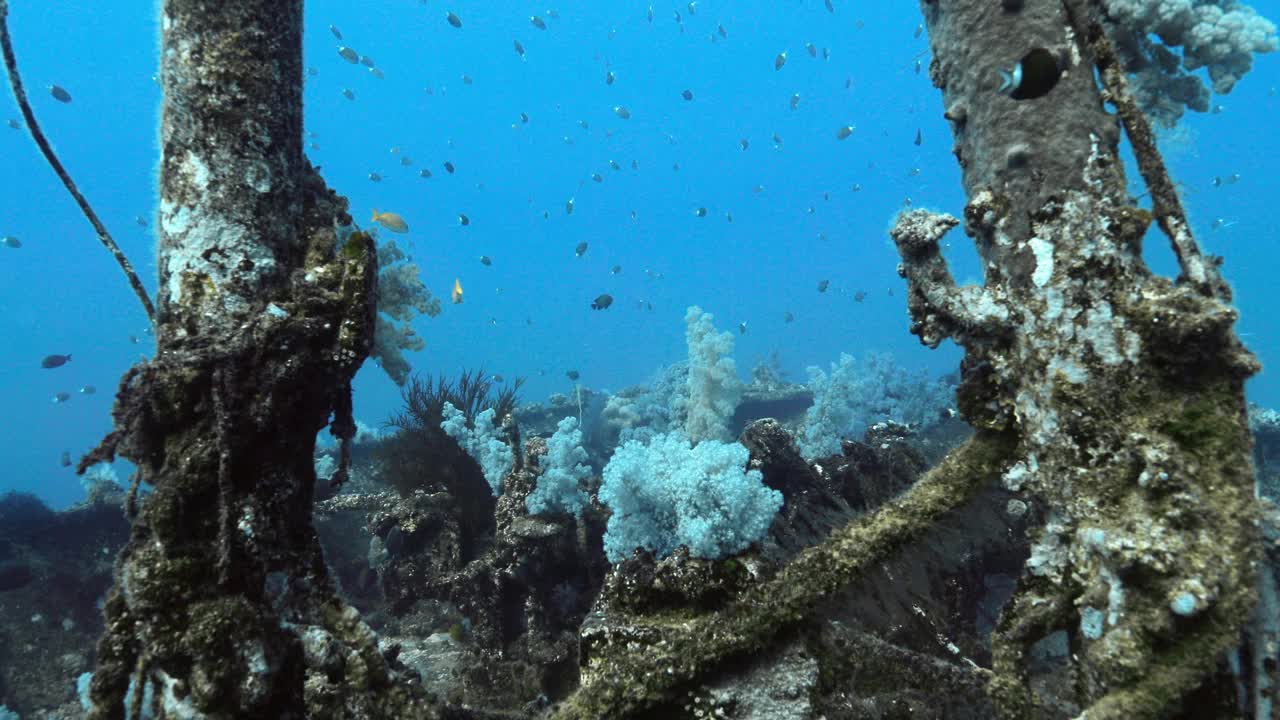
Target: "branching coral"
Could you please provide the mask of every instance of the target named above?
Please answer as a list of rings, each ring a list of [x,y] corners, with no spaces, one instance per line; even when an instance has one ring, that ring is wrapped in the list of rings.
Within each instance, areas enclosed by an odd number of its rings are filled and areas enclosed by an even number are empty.
[[[732,356],[734,341],[730,332],[717,333],[713,324],[714,317],[697,306],[690,306],[686,314],[686,338],[689,356],[687,395],[673,398],[672,413],[685,415],[685,432],[693,442],[710,439],[723,440],[728,438],[727,425],[741,397],[742,384],[736,373],[736,366]]]
[[[693,444],[680,432],[654,436],[648,445],[632,440],[619,447],[605,468],[599,498],[613,510],[604,539],[605,553],[614,564],[630,556],[636,547],[644,547],[662,558],[685,544],[693,557],[718,559],[739,552],[763,536],[783,502],[782,494],[764,485],[759,469],[746,469],[749,455],[743,444],[707,440]]]
[[[842,354],[839,363],[831,363],[830,374],[817,367],[808,367],[809,386],[814,394],[814,404],[808,409],[799,445],[803,455],[811,458],[840,453],[840,439],[859,437],[869,424],[887,420],[912,425],[934,423],[954,400],[954,387],[931,380],[924,374],[913,374],[896,364],[891,356],[884,354],[870,354],[860,363],[848,354]]]
[[[397,385],[404,385],[412,369],[402,351],[417,351],[425,348],[425,342],[413,329],[411,323],[416,314],[434,317],[441,312],[441,303],[421,281],[418,268],[392,240],[378,246],[378,313],[371,355]]]
[[[495,412],[492,408],[484,410],[475,417],[473,423],[469,424],[466,415],[446,401],[443,406],[443,416],[442,429],[457,441],[462,448],[480,465],[494,495],[501,494],[505,477],[514,468],[514,456],[511,448],[502,438],[501,430],[495,422]]]
[[[1111,30],[1126,61],[1126,69],[1135,75],[1135,91],[1144,108],[1166,126],[1174,124],[1185,106],[1198,111],[1209,110],[1208,91],[1200,80],[1187,72],[1206,67],[1215,93],[1226,94],[1251,69],[1253,54],[1272,52],[1279,47],[1275,25],[1248,6],[1234,0],[1103,0],[1112,24]],[[1180,67],[1178,56],[1170,48],[1182,48]],[[1157,36],[1161,44],[1152,41],[1151,36]]]
[[[554,512],[580,513],[587,501],[587,497],[581,486],[592,474],[586,463],[588,457],[583,445],[583,438],[575,417],[566,417],[559,422],[556,431],[547,442],[548,452],[539,463],[543,466],[534,491],[526,497],[526,507],[530,514]]]

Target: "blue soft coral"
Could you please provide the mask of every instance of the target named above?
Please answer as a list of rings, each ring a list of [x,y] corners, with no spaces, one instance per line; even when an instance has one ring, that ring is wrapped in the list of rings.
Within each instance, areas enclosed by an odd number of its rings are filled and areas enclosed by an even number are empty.
[[[599,497],[612,510],[604,540],[606,554],[611,563],[620,561],[642,546],[662,558],[685,544],[693,557],[717,559],[737,553],[764,536],[783,502],[782,494],[764,485],[759,470],[746,470],[749,453],[742,444],[708,440],[692,445],[684,433],[656,434],[647,445],[633,440],[619,447],[604,470]]]
[[[541,462],[543,469],[534,491],[526,497],[526,508],[530,514],[557,512],[576,514],[580,513],[588,498],[580,485],[591,476],[590,468],[585,464],[588,457],[582,445],[582,432],[578,429],[576,418],[566,417],[559,422],[556,431],[548,441],[548,451]]]

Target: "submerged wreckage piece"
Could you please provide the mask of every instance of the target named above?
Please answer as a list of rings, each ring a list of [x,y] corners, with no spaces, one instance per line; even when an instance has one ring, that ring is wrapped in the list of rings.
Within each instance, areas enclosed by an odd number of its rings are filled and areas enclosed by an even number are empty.
[[[965,348],[960,409],[975,427],[1015,433],[1018,442],[1000,482],[1045,511],[1019,586],[1003,613],[994,640],[993,700],[1006,716],[1166,717],[1213,672],[1227,651],[1238,645],[1253,608],[1261,546],[1242,383],[1259,368],[1232,330],[1237,315],[1213,258],[1203,257],[1190,234],[1145,120],[1132,102],[1105,37],[1084,3],[1029,3],[1021,13],[1005,14],[979,3],[924,4],[935,58],[933,76],[949,107],[968,109],[953,125],[969,198],[964,227],[977,244],[988,278],[984,287],[954,285],[937,244],[958,219],[921,210],[902,214],[891,232],[903,259],[914,331],[928,346],[950,337]],[[1048,37],[1077,62],[1048,93],[1021,101],[988,91],[980,57],[1017,54],[1016,42]],[[1095,65],[1137,151],[1140,170],[1157,197],[1154,213],[1131,206],[1125,188],[1114,117],[1105,112],[1091,71]],[[1169,236],[1183,270],[1177,281],[1151,274],[1141,256],[1141,240],[1154,215]],[[1064,632],[1071,648],[1051,670],[1030,671],[1032,649]],[[1034,673],[1058,675],[1055,682],[1034,682]]]
[[[730,658],[755,657],[782,646],[780,637],[819,615],[821,599],[911,546],[993,488],[1015,494],[1010,506],[1037,509],[1031,554],[994,631],[991,673],[978,669],[957,687],[986,683],[987,694],[968,708],[977,712],[987,697],[1003,717],[1158,718],[1174,714],[1187,694],[1231,692],[1226,707],[1236,703],[1234,685],[1207,680],[1244,636],[1255,602],[1261,546],[1242,383],[1259,368],[1233,331],[1236,314],[1214,258],[1202,254],[1191,235],[1147,127],[1086,1],[994,3],[981,0],[921,1],[934,57],[930,76],[942,91],[968,198],[963,228],[977,243],[987,283],[981,286],[956,286],[940,253],[939,240],[961,220],[922,210],[902,214],[892,231],[907,282],[914,332],[929,347],[953,338],[966,350],[958,396],[960,411],[977,433],[896,501],[844,527],[714,613],[697,617],[657,615],[585,630],[583,688],[558,710],[562,717],[626,716],[697,700]],[[1117,119],[1105,112],[1095,66],[1138,154],[1139,167],[1156,200],[1154,213],[1131,206],[1126,192]],[[1178,280],[1153,276],[1141,258],[1141,239],[1153,219],[1166,231],[1182,266]],[[1025,92],[1000,92],[1000,64],[1038,58],[1036,85]]]

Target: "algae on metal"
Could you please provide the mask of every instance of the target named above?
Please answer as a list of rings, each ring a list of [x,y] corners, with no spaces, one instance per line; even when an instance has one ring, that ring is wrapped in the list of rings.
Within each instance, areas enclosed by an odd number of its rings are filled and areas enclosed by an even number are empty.
[[[775,577],[750,589],[721,611],[700,616],[678,611],[660,615],[635,615],[598,634],[584,631],[584,663],[581,689],[556,710],[556,717],[573,718],[627,717],[679,701],[686,691],[719,665],[775,644],[783,633],[808,620],[821,599],[927,531],[937,521],[972,498],[985,484],[1005,470],[1004,461],[1013,451],[1012,435],[982,432],[956,450],[901,497],[873,514],[834,532],[828,541],[801,553]]]

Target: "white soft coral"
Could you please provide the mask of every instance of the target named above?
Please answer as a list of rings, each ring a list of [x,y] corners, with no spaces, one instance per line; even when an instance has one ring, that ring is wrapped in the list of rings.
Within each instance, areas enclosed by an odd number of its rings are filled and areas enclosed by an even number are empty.
[[[685,405],[672,411],[686,410],[685,433],[695,443],[704,440],[727,440],[729,435],[728,424],[741,398],[742,384],[737,375],[735,362],[731,356],[734,345],[733,335],[729,332],[717,333],[713,324],[714,316],[701,310],[698,306],[690,306],[686,314],[686,337],[689,359],[687,385],[688,395],[675,402]]]

